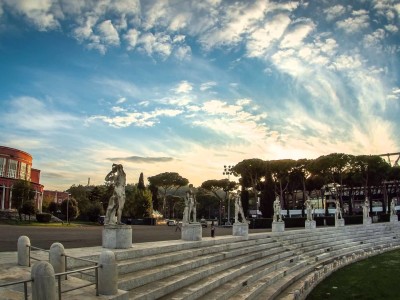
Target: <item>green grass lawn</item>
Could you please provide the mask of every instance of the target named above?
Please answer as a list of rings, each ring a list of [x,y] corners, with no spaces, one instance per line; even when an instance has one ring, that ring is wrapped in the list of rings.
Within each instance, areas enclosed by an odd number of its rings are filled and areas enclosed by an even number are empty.
[[[334,273],[318,285],[309,295],[306,300],[334,299],[360,299],[364,300],[375,299],[400,299],[400,290],[396,289],[399,285],[400,263],[400,250],[395,250],[378,255],[356,263],[345,267]]]

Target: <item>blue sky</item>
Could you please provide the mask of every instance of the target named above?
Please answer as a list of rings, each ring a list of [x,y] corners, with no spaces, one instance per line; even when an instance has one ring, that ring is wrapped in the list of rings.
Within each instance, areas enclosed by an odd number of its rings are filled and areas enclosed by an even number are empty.
[[[137,183],[141,171],[146,178],[164,172],[178,172],[196,186],[209,179],[222,179],[223,165],[236,164],[244,159],[257,158],[268,160],[288,158],[312,158],[335,152],[354,154],[379,154],[399,151],[400,90],[399,73],[400,1],[383,0],[331,1],[138,1],[0,0],[0,121],[1,127],[0,144],[30,152],[34,158],[33,165],[42,171],[41,181],[45,188],[63,190],[74,184],[85,184],[90,176],[92,184],[102,184],[113,162],[123,163],[130,183]]]

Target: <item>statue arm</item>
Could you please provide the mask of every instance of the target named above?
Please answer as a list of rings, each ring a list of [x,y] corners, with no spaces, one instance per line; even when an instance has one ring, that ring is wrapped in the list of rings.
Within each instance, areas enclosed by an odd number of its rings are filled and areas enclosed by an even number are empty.
[[[111,171],[106,175],[105,180],[106,181],[110,181],[110,177],[112,179],[113,176],[114,178],[114,173],[115,172]]]

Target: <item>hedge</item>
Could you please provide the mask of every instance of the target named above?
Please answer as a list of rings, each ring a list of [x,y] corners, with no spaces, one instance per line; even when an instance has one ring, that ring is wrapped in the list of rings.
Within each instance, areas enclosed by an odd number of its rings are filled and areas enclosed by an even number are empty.
[[[44,223],[49,223],[51,220],[52,215],[48,213],[38,213],[37,215],[36,213],[36,218],[37,222]]]

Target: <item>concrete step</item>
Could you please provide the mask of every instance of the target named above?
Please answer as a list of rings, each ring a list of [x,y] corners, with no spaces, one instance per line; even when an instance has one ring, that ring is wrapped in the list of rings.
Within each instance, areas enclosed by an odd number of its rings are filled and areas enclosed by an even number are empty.
[[[281,253],[277,252],[276,254],[254,260],[247,264],[234,267],[214,274],[210,277],[205,278],[189,286],[178,290],[161,298],[165,300],[170,299],[195,299],[204,296],[204,299],[219,299],[228,297],[234,294],[244,286],[257,280],[262,275],[273,271],[277,269],[294,263],[293,252],[285,252]]]
[[[253,261],[263,259],[267,259],[268,256],[275,255],[282,250],[279,248],[274,248],[233,257],[228,258],[214,263],[205,265],[197,268],[193,268],[187,271],[181,272],[175,275],[163,278],[164,279],[149,283],[143,286],[130,290],[130,299],[157,299],[184,287],[195,283],[205,278],[210,277],[219,272],[236,268],[244,268]],[[288,255],[294,255],[291,251]]]

